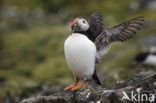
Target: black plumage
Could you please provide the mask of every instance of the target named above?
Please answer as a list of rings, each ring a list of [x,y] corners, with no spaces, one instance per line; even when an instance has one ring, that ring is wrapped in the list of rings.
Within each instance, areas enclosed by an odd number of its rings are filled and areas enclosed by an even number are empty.
[[[110,48],[112,43],[115,42],[123,42],[133,37],[134,34],[135,36],[136,31],[140,29],[141,25],[143,24],[144,18],[142,17],[136,17],[138,18],[134,18],[128,21],[113,27],[112,28],[104,29],[98,37],[96,38],[95,43],[98,53],[97,57],[100,59],[109,49]]]
[[[113,42],[123,42],[133,37],[136,33],[136,31],[140,29],[142,24],[143,24],[144,18],[142,17],[137,17],[120,24],[111,28],[104,29],[103,26],[103,20],[100,12],[96,12],[92,14],[88,20],[89,25],[89,29],[87,31],[83,31],[79,30],[78,31],[74,31],[74,33],[80,33],[87,36],[89,39],[95,43],[97,50],[97,62],[99,62],[102,56],[108,51],[111,46]]]
[[[96,12],[92,14],[88,20],[89,25],[89,29],[87,31],[83,31],[79,30],[73,32],[75,33],[79,33],[87,36],[91,41],[95,42],[96,38],[101,34],[103,30],[102,17],[100,12]],[[80,16],[79,18],[81,18]]]
[[[83,31],[79,30],[78,31],[74,31],[74,33],[79,33],[87,36],[91,41],[95,43],[97,51],[96,57],[96,61],[94,62],[98,63],[103,55],[108,51],[111,46],[113,42],[123,42],[131,38],[132,38],[133,35],[137,33],[135,32],[140,29],[140,28],[143,23],[144,19],[145,18],[141,17],[134,18],[130,20],[118,25],[111,28],[105,29],[103,27],[103,20],[100,12],[94,12],[90,17],[88,21],[89,25],[89,29],[87,31]],[[96,73],[96,69],[95,67],[95,71],[93,75],[93,79],[94,79],[96,83],[101,85],[101,83],[98,78]]]
[[[134,61],[139,62],[137,63],[141,63],[147,59],[147,57],[152,53],[148,52],[144,52],[137,54],[135,58],[134,57]]]
[[[89,36],[92,36],[94,40],[93,40],[94,42],[96,38],[102,33],[103,29],[103,22],[102,24],[103,20],[101,14],[102,13],[96,12],[94,13],[90,16],[90,17],[88,21],[90,28],[89,29],[90,33]]]
[[[96,66],[94,72],[93,76],[92,76],[96,84],[102,85],[102,84],[99,79],[96,72]]]

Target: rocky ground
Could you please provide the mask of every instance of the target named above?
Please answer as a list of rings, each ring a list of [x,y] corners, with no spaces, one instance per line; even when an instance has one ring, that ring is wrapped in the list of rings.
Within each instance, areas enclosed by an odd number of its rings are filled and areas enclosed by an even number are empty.
[[[81,89],[74,92],[68,91],[64,92],[60,92],[47,96],[43,96],[33,97],[26,99],[22,100],[21,103],[155,103],[156,101],[156,72],[152,72],[152,71],[150,72],[141,72],[125,80],[119,81],[118,81],[110,86],[110,88],[104,88],[97,86],[96,87],[94,86],[88,85]]]

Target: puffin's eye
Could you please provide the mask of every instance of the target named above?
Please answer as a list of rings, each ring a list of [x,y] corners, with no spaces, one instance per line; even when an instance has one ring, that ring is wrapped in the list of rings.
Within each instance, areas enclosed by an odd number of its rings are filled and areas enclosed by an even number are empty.
[[[85,23],[85,20],[83,20],[83,23]]]

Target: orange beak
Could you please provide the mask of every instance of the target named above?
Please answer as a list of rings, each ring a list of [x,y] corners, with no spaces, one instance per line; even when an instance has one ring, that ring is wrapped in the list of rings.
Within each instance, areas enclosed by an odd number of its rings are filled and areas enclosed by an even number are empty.
[[[72,26],[73,28],[76,23],[77,22],[77,18],[75,18],[72,23]]]

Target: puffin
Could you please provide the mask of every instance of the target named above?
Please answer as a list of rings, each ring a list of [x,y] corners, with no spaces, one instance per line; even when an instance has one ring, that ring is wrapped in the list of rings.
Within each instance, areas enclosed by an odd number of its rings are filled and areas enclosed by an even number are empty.
[[[156,66],[156,47],[152,46],[154,47],[151,47],[150,51],[145,52],[141,52],[136,55],[133,60],[135,63],[143,64],[151,66],[149,65],[154,66]]]
[[[103,21],[102,16],[100,12],[94,12],[89,18],[88,20],[82,17],[78,17],[74,19],[71,25],[72,32],[70,36],[65,40],[64,45],[64,52],[68,67],[72,72],[74,76],[75,80],[74,84],[65,88],[64,87],[64,91],[69,90],[74,91],[80,88],[89,81],[95,81],[96,84],[102,85],[102,84],[98,78],[96,71],[96,63],[99,63],[103,55],[107,53],[111,46],[113,42],[123,42],[131,38],[135,35],[137,30],[141,29],[141,25],[143,24],[144,18],[142,17],[137,17],[129,20],[113,27],[105,29],[103,26]],[[78,85],[78,80],[82,80],[83,82],[82,83]]]

